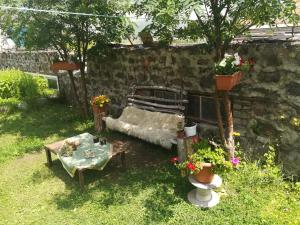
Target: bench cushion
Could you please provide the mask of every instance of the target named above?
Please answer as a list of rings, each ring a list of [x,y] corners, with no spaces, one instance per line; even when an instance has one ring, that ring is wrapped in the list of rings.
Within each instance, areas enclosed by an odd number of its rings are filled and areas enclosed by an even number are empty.
[[[176,138],[176,134],[177,126],[178,122],[182,121],[183,123],[184,118],[183,116],[165,113],[153,112],[136,108],[137,107],[127,106],[123,111],[122,115],[118,119],[114,119],[110,117],[105,117],[104,119],[106,123],[107,128],[131,135],[154,144],[156,144],[168,149],[170,149],[172,146],[171,140]]]

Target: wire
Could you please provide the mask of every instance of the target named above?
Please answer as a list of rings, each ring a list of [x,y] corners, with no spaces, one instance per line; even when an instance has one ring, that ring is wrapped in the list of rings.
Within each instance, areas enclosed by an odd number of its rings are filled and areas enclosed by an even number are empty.
[[[101,17],[110,18],[122,18],[137,19],[146,20],[146,18],[142,18],[130,16],[116,16],[102,15],[86,13],[71,12],[67,11],[49,10],[37,9],[25,7],[17,7],[7,6],[1,5],[0,8],[2,10],[16,10],[22,12],[26,11],[25,12],[29,11],[34,12],[41,12],[53,14],[66,14],[70,15],[87,16]]]

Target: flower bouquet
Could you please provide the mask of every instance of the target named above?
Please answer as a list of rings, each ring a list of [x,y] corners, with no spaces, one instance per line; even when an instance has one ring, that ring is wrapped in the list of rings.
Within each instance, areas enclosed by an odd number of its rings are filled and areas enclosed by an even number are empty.
[[[109,104],[110,100],[106,95],[100,95],[92,98],[90,103],[91,103],[93,110],[94,118],[94,122],[96,131],[99,131],[103,129],[102,117],[105,116],[107,109],[107,105]]]

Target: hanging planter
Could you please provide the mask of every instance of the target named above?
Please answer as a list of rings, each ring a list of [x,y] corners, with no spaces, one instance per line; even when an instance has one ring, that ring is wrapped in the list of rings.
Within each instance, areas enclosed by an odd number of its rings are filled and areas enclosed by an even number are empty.
[[[60,62],[56,62],[51,65],[50,68],[53,71],[65,70],[69,71],[78,70],[80,69],[80,64],[75,63],[71,62],[64,61]]]
[[[240,71],[238,71],[231,75],[215,75],[215,79],[216,89],[220,91],[229,91],[235,86],[239,83],[243,75],[244,74]]]

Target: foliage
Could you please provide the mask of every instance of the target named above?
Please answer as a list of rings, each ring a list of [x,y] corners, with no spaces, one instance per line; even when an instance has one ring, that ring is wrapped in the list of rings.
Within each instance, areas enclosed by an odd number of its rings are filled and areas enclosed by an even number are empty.
[[[7,70],[5,71],[0,71],[0,98],[6,99],[9,98],[15,98],[23,100],[32,100],[39,96],[43,96],[47,92],[48,86],[47,80],[42,77],[34,76],[27,74],[17,70]]]
[[[230,171],[233,167],[233,163],[227,160],[226,159],[226,155],[224,151],[221,147],[217,146],[217,147],[212,146],[210,142],[209,141],[204,139],[199,142],[195,144],[194,143],[193,149],[195,149],[195,153],[189,156],[187,160],[181,163],[179,163],[175,162],[176,167],[180,169],[181,170],[187,170],[191,174],[196,174],[203,169],[203,163],[210,163],[214,166],[212,168],[214,173],[222,173]]]
[[[101,108],[108,104],[110,101],[110,100],[107,96],[103,95],[98,95],[100,96],[96,96],[92,98],[91,103],[93,105],[97,106]]]
[[[78,91],[75,85],[73,74],[70,70],[69,75],[71,80],[72,90],[74,90],[75,97],[77,104],[81,109],[83,115],[86,119],[88,115],[88,106],[85,69],[89,48],[106,45],[112,42],[119,42],[124,38],[129,36],[133,31],[133,27],[129,20],[123,17],[126,13],[129,4],[126,0],[120,2],[115,0],[109,1],[100,1],[96,0],[82,1],[67,0],[63,2],[56,0],[26,0],[18,1],[11,0],[3,2],[7,4],[9,2],[20,7],[24,6],[26,7],[80,13],[93,14],[93,16],[88,16],[64,14],[25,12],[21,12],[17,14],[13,11],[6,11],[0,14],[0,25],[1,29],[7,32],[18,44],[23,43],[27,49],[46,49],[51,48],[57,50],[62,61],[70,61],[73,53],[80,64],[81,82],[83,89],[83,94],[84,104],[80,104]]]
[[[239,56],[237,52],[233,55],[225,54],[225,56],[219,64],[218,62],[215,66],[215,73],[219,75],[231,75],[235,73],[236,72],[240,71],[244,72],[248,72],[252,69],[254,65],[253,60],[246,60],[246,61]]]
[[[0,114],[0,203],[0,221],[4,224],[62,224],[99,224],[179,224],[202,225],[223,224],[238,225],[242,224],[255,225],[281,224],[294,225],[299,221],[300,201],[299,185],[284,181],[280,176],[274,177],[268,173],[256,162],[242,162],[240,167],[222,175],[223,183],[220,189],[216,190],[221,196],[220,203],[215,207],[209,210],[200,210],[187,202],[187,193],[193,188],[189,182],[178,175],[178,171],[167,162],[171,153],[153,145],[148,145],[135,139],[130,139],[130,146],[135,143],[138,148],[135,152],[130,152],[130,160],[134,153],[142,155],[141,161],[131,159],[125,171],[121,170],[118,160],[112,160],[103,171],[85,171],[86,190],[82,192],[76,179],[72,179],[63,168],[59,160],[54,159],[51,169],[45,165],[46,159],[42,148],[43,144],[69,137],[79,133],[93,131],[92,122],[86,123],[80,120],[70,107],[53,103],[45,107],[23,112],[15,112],[7,116]],[[108,135],[115,140],[128,140],[128,138],[112,131]],[[149,160],[150,156],[158,160],[158,165]]]
[[[280,20],[293,25],[297,24],[300,16],[295,13],[296,6],[294,0],[276,1],[278,0],[267,1],[245,0],[228,0],[224,1],[218,0],[215,1],[207,0],[141,0],[136,3],[135,7],[139,16],[145,14],[153,22],[149,26],[153,31],[155,35],[164,40],[172,41],[172,37],[198,39],[205,40],[210,48],[216,51],[216,60],[219,61],[223,56],[233,38],[246,32],[253,26],[260,26],[266,24],[273,25]],[[197,20],[189,20],[192,13],[196,16]]]

